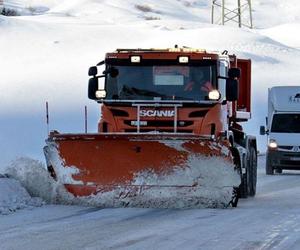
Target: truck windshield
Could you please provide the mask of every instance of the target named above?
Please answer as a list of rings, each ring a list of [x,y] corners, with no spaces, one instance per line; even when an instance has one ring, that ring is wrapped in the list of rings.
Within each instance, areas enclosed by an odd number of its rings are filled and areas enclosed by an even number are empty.
[[[271,132],[280,133],[300,133],[300,114],[275,114],[273,117],[272,125],[271,128]]]
[[[106,82],[107,99],[134,100],[194,100],[196,101],[207,100],[208,92],[216,88],[216,68],[214,65],[208,66],[178,66],[174,65],[168,66],[113,66],[119,70],[118,76],[114,78],[110,76],[107,77]]]

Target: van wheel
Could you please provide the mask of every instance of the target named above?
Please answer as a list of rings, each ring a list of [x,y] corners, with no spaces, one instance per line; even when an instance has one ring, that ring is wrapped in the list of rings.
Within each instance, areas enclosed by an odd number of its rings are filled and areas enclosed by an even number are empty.
[[[271,165],[268,155],[266,157],[266,175],[273,175],[274,173],[274,167]]]

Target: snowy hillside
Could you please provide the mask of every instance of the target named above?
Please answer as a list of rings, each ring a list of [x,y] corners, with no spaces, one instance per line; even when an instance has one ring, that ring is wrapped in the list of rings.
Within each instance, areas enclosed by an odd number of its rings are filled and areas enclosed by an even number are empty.
[[[12,17],[0,16],[0,49],[1,53],[0,68],[0,132],[0,170],[16,157],[26,155],[43,161],[42,149],[46,135],[45,114],[45,102],[48,101],[50,106],[50,128],[69,132],[84,131],[84,105],[88,105],[89,115],[89,131],[95,131],[98,118],[98,105],[87,99],[87,68],[103,59],[105,52],[122,47],[172,47],[176,44],[222,51],[226,49],[245,58],[251,58],[253,62],[253,72],[252,119],[246,126],[248,132],[258,136],[260,151],[264,150],[265,138],[258,135],[259,126],[265,124],[267,88],[276,85],[297,85],[300,74],[298,69],[300,65],[299,56],[300,39],[296,35],[300,20],[300,8],[295,1],[264,0],[254,1],[254,30],[239,29],[234,26],[224,27],[210,24],[210,1],[182,0],[127,0],[103,0],[95,1],[91,0],[59,1],[20,0],[7,2],[17,2],[22,16]],[[38,13],[27,10],[43,10]]]

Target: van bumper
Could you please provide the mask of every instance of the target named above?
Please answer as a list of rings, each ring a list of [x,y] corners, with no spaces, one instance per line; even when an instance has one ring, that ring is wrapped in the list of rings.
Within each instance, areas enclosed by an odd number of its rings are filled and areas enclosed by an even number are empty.
[[[268,149],[267,152],[266,156],[268,161],[272,167],[277,168],[285,169],[289,169],[291,170],[296,169],[300,170],[300,152],[293,152],[276,150],[272,150]]]

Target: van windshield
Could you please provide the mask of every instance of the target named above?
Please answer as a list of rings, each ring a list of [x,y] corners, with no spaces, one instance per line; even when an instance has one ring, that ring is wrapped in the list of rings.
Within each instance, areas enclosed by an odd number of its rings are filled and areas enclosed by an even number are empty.
[[[117,77],[113,78],[109,75],[106,80],[106,89],[107,95],[106,99],[131,100],[189,100],[198,101],[207,100],[208,92],[216,88],[216,69],[215,65],[203,66],[156,65],[142,66],[129,66],[114,66],[119,72]]]
[[[271,132],[280,133],[300,133],[300,114],[275,114],[273,117],[272,125],[271,128]]]

